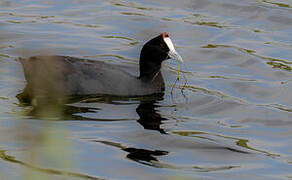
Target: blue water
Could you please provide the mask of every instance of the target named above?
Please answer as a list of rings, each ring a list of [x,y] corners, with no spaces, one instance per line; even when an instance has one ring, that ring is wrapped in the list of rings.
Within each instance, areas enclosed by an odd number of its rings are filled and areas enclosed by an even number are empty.
[[[113,179],[265,179],[292,179],[292,113],[292,50],[292,8],[292,1],[258,0],[240,0],[154,1],[122,1],[118,0],[102,1],[59,1],[55,0],[31,1],[1,0],[0,5],[0,179]],[[182,55],[185,62],[183,68],[185,78],[181,76],[181,85],[175,84],[177,76],[177,64],[171,61],[163,64],[163,73],[167,87],[162,97],[129,98],[125,97],[100,96],[77,100],[60,108],[47,108],[39,114],[35,112],[33,107],[19,101],[16,97],[23,89],[26,83],[21,65],[15,58],[43,54],[58,54],[86,58],[123,65],[135,74],[138,70],[139,53],[143,43],[165,31],[169,32],[178,52]],[[184,79],[188,83],[183,86]]]

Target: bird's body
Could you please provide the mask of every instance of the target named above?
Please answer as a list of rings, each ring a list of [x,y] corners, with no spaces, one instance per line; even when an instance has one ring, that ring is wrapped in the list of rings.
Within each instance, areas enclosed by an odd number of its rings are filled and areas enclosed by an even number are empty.
[[[20,62],[22,63],[28,85],[27,88],[31,90],[36,90],[40,93],[61,93],[65,95],[81,95],[106,94],[124,96],[138,96],[152,94],[162,92],[164,89],[164,82],[160,70],[152,80],[148,81],[143,81],[119,66],[120,65],[116,65],[98,61],[64,56],[35,56],[27,59],[20,58]]]
[[[24,70],[24,72],[27,83],[24,94],[30,98],[42,96],[51,97],[63,97],[69,95],[93,95],[102,94],[124,96],[140,96],[164,92],[164,81],[161,72],[161,63],[171,57],[179,62],[183,62],[180,56],[175,50],[168,33],[163,33],[152,39],[145,44],[142,49],[140,55],[139,67],[141,76],[137,77],[129,73],[125,68],[121,68],[117,65],[110,64],[102,62],[65,56],[35,56],[27,59],[19,58]]]

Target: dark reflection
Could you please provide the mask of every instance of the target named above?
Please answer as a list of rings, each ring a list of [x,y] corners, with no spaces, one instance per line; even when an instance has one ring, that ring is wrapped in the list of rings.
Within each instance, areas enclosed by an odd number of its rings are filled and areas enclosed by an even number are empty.
[[[141,124],[145,129],[156,130],[163,134],[166,134],[166,132],[160,127],[163,121],[168,119],[161,117],[161,115],[154,109],[157,107],[159,107],[156,103],[161,100],[163,100],[163,95],[165,94],[160,94],[154,97],[156,97],[157,98],[142,100],[141,99],[140,104],[137,108],[136,111],[138,114],[140,118],[137,122]]]
[[[128,104],[134,103],[135,104],[140,101],[140,103],[136,110],[136,111],[140,118],[137,122],[142,125],[145,129],[156,130],[163,134],[167,133],[160,127],[163,121],[168,119],[162,117],[155,108],[160,107],[156,104],[163,99],[164,93],[161,93],[147,96],[133,97],[112,96],[108,95],[97,95],[79,96],[61,97],[52,95],[50,96],[42,96],[31,98],[29,95],[28,90],[26,87],[22,92],[16,96],[20,102],[20,106],[29,106],[32,108],[28,111],[24,111],[24,115],[40,119],[63,120],[76,120],[99,121],[103,119],[90,118],[82,116],[82,114],[87,113],[94,113],[98,112],[99,108],[74,106],[75,105],[71,103],[98,103],[113,104],[118,105],[127,103]]]
[[[95,112],[99,110],[98,108],[92,108],[73,106],[67,103],[95,103],[93,102],[112,104],[119,105],[126,104],[120,102],[125,102],[128,104],[140,102],[136,110],[140,118],[136,121],[140,124],[146,129],[154,130],[158,131],[163,134],[167,133],[160,127],[163,121],[168,119],[162,117],[155,108],[160,107],[156,104],[163,99],[164,93],[147,96],[135,97],[124,97],[104,95],[80,96],[74,96],[58,99],[60,98],[46,96],[42,97],[37,97],[31,98],[27,95],[26,88],[24,91],[16,96],[19,101],[21,106],[28,106],[32,107],[30,111],[25,113],[27,116],[31,116],[35,118],[41,119],[45,118],[55,120],[55,118],[59,120],[89,120],[94,121],[102,119],[91,119],[76,115],[78,113],[82,113]],[[120,144],[106,141],[93,141],[98,142],[116,147],[128,153],[126,156],[129,159],[142,164],[149,166],[156,166],[159,161],[158,157],[167,155],[169,152],[161,150],[152,150],[130,147],[125,147]]]
[[[26,87],[22,92],[16,95],[16,97],[19,101],[20,105],[24,107],[31,106],[31,108],[29,111],[25,111],[23,115],[28,116],[35,118],[41,119],[62,120],[94,120],[92,119],[81,116],[75,115],[79,113],[97,112],[95,111],[99,109],[98,108],[94,108],[80,107],[69,105],[66,103],[73,103],[82,100],[82,97],[73,97],[59,98],[46,96],[42,97],[31,98],[26,91],[27,91]]]
[[[154,156],[160,156],[167,155],[168,153],[167,151],[155,150],[155,151],[143,149],[131,148],[125,148],[124,151],[128,152],[130,153],[126,157],[137,162],[141,162],[140,163],[152,166],[151,160],[152,161],[156,161],[156,162],[160,161]]]
[[[151,150],[136,148],[130,147],[126,147],[120,144],[121,143],[117,143],[106,141],[101,141],[95,140],[92,142],[98,142],[107,145],[122,149],[124,151],[129,153],[126,157],[132,160],[145,165],[152,166],[156,166],[157,163],[153,163],[155,162],[159,162],[157,156],[164,156],[169,154],[169,152],[160,150]]]
[[[95,110],[98,110],[98,108],[94,109],[92,108],[82,107],[78,107],[66,105],[59,105],[55,106],[55,105],[52,107],[47,106],[45,107],[35,107],[26,115],[34,117],[41,118],[55,118],[59,120],[81,120],[92,121],[97,119],[94,119],[81,116],[75,115],[79,113],[97,112]],[[61,110],[63,111],[59,114],[55,112],[59,111]],[[44,117],[44,112],[47,115]]]

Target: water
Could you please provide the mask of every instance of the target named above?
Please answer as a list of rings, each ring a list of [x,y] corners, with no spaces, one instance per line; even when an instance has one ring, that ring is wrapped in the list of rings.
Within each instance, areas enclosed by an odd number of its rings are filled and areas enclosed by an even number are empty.
[[[126,1],[113,0],[105,1],[60,1],[56,0],[34,1],[0,0],[0,174],[1,180],[20,179],[151,179],[292,179],[292,93],[292,60],[292,30],[292,1],[258,0],[222,0],[144,1],[140,0]],[[87,58],[125,65],[137,73],[139,52],[144,42],[164,31],[169,31],[177,50],[182,56],[185,62],[183,69],[188,83],[183,90],[176,85],[172,91],[177,75],[175,63],[170,62],[162,67],[167,86],[164,95],[152,97],[134,98],[103,96],[77,100],[56,111],[52,108],[46,108],[39,114],[30,106],[20,103],[15,96],[23,90],[25,83],[21,65],[14,58],[35,55],[41,52]]]

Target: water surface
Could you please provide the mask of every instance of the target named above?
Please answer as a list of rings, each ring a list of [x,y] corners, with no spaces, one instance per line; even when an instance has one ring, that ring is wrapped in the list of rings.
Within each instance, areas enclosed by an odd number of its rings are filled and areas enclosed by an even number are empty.
[[[215,0],[150,1],[136,0],[128,1],[112,0],[106,1],[56,0],[34,1],[2,0],[0,4],[0,173],[0,179],[69,179],[168,179],[175,178],[194,179],[292,179],[292,93],[292,38],[292,1],[258,0]],[[187,84],[183,87],[175,83],[177,76],[177,64],[169,62],[162,67],[167,87],[163,95],[143,97],[122,97],[102,96],[78,98],[63,107],[47,107],[38,112],[31,106],[18,101],[16,97],[25,87],[25,81],[20,63],[14,59],[44,53],[66,55],[120,64],[137,74],[139,53],[144,42],[164,31],[168,31],[185,62],[183,69]]]

